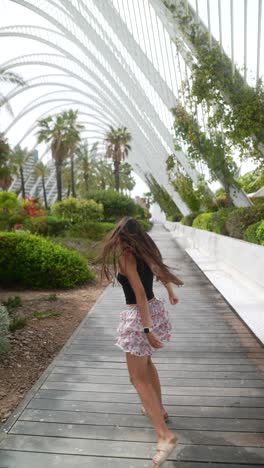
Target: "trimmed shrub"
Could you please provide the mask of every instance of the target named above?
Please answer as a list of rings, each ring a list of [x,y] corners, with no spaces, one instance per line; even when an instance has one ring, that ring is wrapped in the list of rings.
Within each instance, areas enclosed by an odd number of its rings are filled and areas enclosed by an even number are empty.
[[[177,222],[181,221],[182,217],[182,214],[173,214],[175,215],[171,215],[166,217],[167,221],[173,222]]]
[[[9,350],[9,341],[8,337],[9,331],[9,318],[8,311],[6,307],[2,305],[0,305],[0,356],[5,353]]]
[[[189,226],[192,226],[193,224],[194,219],[201,213],[198,212],[195,212],[191,213],[181,218],[180,223],[181,221],[181,224]]]
[[[0,282],[5,286],[13,285],[34,288],[70,288],[83,283],[94,278],[94,273],[88,268],[85,260],[78,254],[53,243],[45,239],[35,235],[23,233],[0,233],[0,250],[2,254],[0,258]]]
[[[131,216],[136,217],[138,211],[137,204],[129,197],[112,190],[101,191],[94,191],[88,192],[85,196],[86,198],[91,199],[98,203],[102,203],[104,208],[104,220],[110,222],[115,222],[120,219],[124,216]]]
[[[19,201],[16,194],[11,192],[2,191],[0,194],[0,230],[8,230],[12,228],[16,222],[16,217],[18,216],[22,219],[22,215],[19,212],[20,208]]]
[[[89,222],[85,222],[84,220],[84,222],[72,225],[67,232],[67,234],[71,237],[78,237],[90,239],[95,241],[99,241],[114,227],[113,223],[100,222],[102,223]]]
[[[259,240],[260,244],[264,246],[264,220],[262,220],[258,226],[256,230],[257,239]]]
[[[257,229],[262,222],[263,221],[260,221],[258,222],[248,226],[244,233],[244,240],[254,243],[259,244],[261,243],[258,238],[257,235]],[[264,236],[263,239],[264,241]]]
[[[151,222],[144,220],[140,219],[136,220],[138,221],[145,231],[150,231],[151,227],[152,229],[153,224]]]
[[[192,226],[195,228],[211,231],[211,225],[212,217],[213,213],[203,213],[199,215],[194,219]]]
[[[64,220],[68,220],[73,223],[93,221],[99,221],[103,219],[103,205],[91,199],[88,200],[78,199],[70,197],[60,202],[55,203],[52,208],[52,214]]]
[[[253,202],[254,206],[260,207],[264,207],[264,196],[260,197],[251,197],[251,201]]]
[[[221,209],[220,209],[216,212],[212,213],[211,224],[211,230],[216,233],[218,234],[227,235],[226,224],[228,217],[233,210],[233,208],[223,208]]]
[[[248,226],[264,219],[264,207],[246,207],[244,208],[237,208],[233,210],[229,215],[226,222],[226,229],[229,236],[240,239],[244,239],[244,233]]]
[[[56,218],[55,216],[42,216],[40,217],[32,218],[25,221],[23,224],[24,227],[34,234],[39,234],[45,236],[57,236],[62,234],[69,225],[69,221]]]

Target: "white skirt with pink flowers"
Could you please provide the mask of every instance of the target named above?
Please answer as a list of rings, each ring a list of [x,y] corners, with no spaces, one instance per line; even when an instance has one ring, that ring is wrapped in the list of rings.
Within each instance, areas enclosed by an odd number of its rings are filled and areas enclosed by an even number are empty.
[[[144,332],[138,305],[132,305],[134,306],[129,306],[120,313],[120,322],[117,331],[118,336],[117,339],[116,346],[120,347],[124,352],[139,356],[151,355],[158,349],[151,346],[145,333]],[[161,342],[169,341],[171,337],[171,329],[172,329],[169,317],[169,314],[164,305],[164,299],[160,299],[155,297],[149,301],[149,310],[151,315],[153,326],[153,332]]]

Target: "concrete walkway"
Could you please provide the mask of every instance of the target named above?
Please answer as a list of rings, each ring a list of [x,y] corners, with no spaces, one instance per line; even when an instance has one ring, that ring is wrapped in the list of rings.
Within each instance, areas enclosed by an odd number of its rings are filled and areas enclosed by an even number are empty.
[[[218,468],[259,467],[264,465],[264,349],[238,318],[185,252],[180,249],[161,225],[156,225],[150,233],[161,249],[164,258],[170,266],[176,266],[178,274],[185,280],[185,287],[177,290],[180,300],[179,306],[171,306],[167,301],[167,307],[171,311],[174,330],[172,342],[156,355],[154,360],[160,372],[165,402],[170,416],[170,427],[179,434],[179,444],[171,460],[165,463],[163,468]],[[155,447],[155,437],[147,418],[141,415],[137,396],[129,382],[123,352],[114,346],[116,328],[124,300],[121,288],[109,286],[94,306],[92,311],[57,358],[44,374],[18,409],[6,428],[7,434],[1,433],[0,450],[0,468],[134,468],[151,467],[150,458]],[[166,290],[155,282],[155,292],[158,297],[166,297]]]

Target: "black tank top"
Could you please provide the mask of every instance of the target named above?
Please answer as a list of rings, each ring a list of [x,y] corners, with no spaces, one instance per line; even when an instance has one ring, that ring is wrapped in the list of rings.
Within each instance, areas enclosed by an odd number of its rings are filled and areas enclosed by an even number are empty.
[[[154,297],[153,288],[153,273],[148,264],[144,261],[137,262],[137,270],[144,288],[148,301]],[[117,275],[118,282],[122,285],[125,296],[126,304],[135,304],[137,303],[135,294],[131,286],[127,277],[119,272]]]

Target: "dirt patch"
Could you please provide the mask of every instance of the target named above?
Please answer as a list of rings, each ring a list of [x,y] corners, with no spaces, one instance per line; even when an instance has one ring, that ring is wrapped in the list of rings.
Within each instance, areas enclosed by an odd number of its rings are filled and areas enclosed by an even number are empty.
[[[27,317],[26,326],[10,334],[11,350],[8,355],[0,360],[0,423],[4,423],[28,391],[55,357],[94,304],[108,283],[105,281],[101,283],[97,280],[96,284],[86,286],[72,290],[30,291],[32,290],[18,291],[14,289],[4,290],[0,289],[0,304],[11,296],[19,296],[22,301],[22,305],[16,308],[12,314],[17,317]],[[35,318],[38,317],[46,317],[49,314],[49,318]]]

